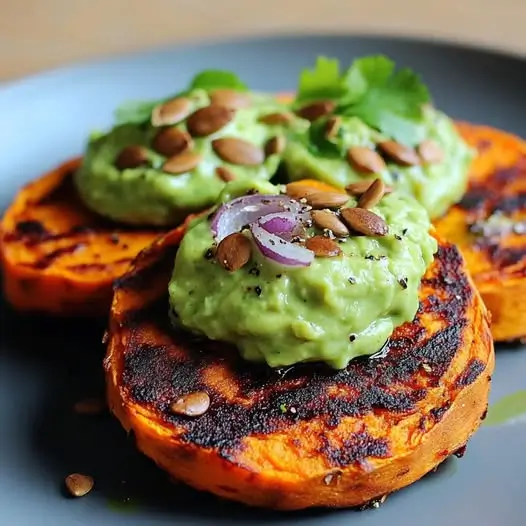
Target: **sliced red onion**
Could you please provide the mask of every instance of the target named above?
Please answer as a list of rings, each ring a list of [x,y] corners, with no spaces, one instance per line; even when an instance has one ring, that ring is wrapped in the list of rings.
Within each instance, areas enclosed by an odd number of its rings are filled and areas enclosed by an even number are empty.
[[[258,219],[259,224],[269,233],[277,235],[288,234],[294,230],[298,223],[298,216],[291,212],[277,212],[279,213],[268,214]]]
[[[257,222],[250,223],[250,229],[256,245],[264,256],[273,261],[283,266],[298,267],[305,267],[310,265],[315,257],[313,252],[299,245],[286,241],[280,237],[267,231]]]
[[[258,220],[260,217],[276,213],[290,213],[298,215],[305,210],[305,206],[285,195],[273,195],[256,194],[237,198],[221,206],[216,212],[212,220],[211,229],[216,241],[219,242],[224,238],[232,233],[240,231],[242,227]]]

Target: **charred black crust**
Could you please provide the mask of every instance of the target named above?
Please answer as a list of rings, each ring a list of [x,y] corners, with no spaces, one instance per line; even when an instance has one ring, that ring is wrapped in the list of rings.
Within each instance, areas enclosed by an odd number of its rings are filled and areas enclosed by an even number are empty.
[[[485,369],[486,365],[485,363],[478,359],[472,359],[465,368],[459,376],[456,381],[456,387],[464,387],[469,385],[475,382],[475,381]]]
[[[388,343],[385,357],[372,359],[362,358],[352,361],[345,370],[335,371],[321,364],[301,365],[282,371],[242,361],[232,347],[176,332],[170,327],[168,317],[168,300],[165,294],[144,308],[126,313],[119,323],[129,336],[124,359],[123,386],[131,399],[150,408],[162,420],[176,424],[183,430],[181,438],[190,444],[217,449],[219,455],[235,458],[235,452],[247,436],[262,436],[285,430],[297,421],[320,421],[329,429],[337,426],[343,417],[365,415],[369,413],[401,415],[415,413],[417,402],[425,397],[428,389],[438,385],[459,348],[463,346],[467,311],[473,300],[472,288],[462,270],[462,260],[457,249],[451,245],[441,245],[436,256],[436,275],[423,283],[432,286],[441,295],[424,301],[413,322],[398,329]],[[337,467],[370,456],[389,456],[389,442],[372,438],[365,428],[346,438],[345,448],[327,446],[324,450],[329,462]],[[175,255],[175,247],[170,247],[159,260],[157,249],[145,254],[143,259],[149,262],[137,273],[130,273],[119,282],[118,287],[135,289],[150,286],[151,280],[162,272],[168,280]],[[205,389],[210,395],[212,402],[208,411],[196,420],[170,414],[168,409],[171,402],[182,394]],[[229,400],[206,384],[204,371],[213,366],[223,367],[235,380],[238,399],[249,400],[248,405]],[[423,312],[448,321],[444,328],[432,335],[428,334],[420,319]],[[447,409],[443,403],[431,416],[437,422]],[[152,334],[161,334],[164,345],[154,345]],[[430,372],[422,376],[422,367],[426,363]],[[338,394],[328,392],[337,385]]]

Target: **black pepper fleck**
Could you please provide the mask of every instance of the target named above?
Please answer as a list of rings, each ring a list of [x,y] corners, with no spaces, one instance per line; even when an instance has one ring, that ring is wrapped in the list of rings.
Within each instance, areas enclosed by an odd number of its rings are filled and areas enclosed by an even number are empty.
[[[117,245],[119,243],[120,239],[118,235],[114,233],[110,235],[110,242],[115,245]]]
[[[403,290],[407,289],[407,278],[400,278],[399,281],[400,286],[401,286]]]
[[[207,249],[204,255],[205,259],[210,260],[214,258],[214,252],[212,248],[208,248],[210,249]]]
[[[249,274],[256,276],[259,276],[260,274],[260,269],[256,267],[254,267],[249,270]]]
[[[278,274],[277,273],[276,278],[278,278],[278,279],[282,277],[282,274]]]
[[[350,342],[354,342],[356,339],[356,335],[354,334],[350,334],[349,339]]]
[[[356,284],[356,280],[355,278],[351,276],[351,277],[348,278],[348,282],[351,284]]]
[[[396,240],[401,241],[402,239],[402,237],[400,235],[396,234],[394,235],[396,236],[394,236]]]
[[[406,228],[402,230],[402,235],[406,236],[405,235],[407,234],[408,230],[407,228]]]
[[[259,296],[261,295],[262,291],[262,290],[260,286],[256,286],[254,289],[255,293]]]

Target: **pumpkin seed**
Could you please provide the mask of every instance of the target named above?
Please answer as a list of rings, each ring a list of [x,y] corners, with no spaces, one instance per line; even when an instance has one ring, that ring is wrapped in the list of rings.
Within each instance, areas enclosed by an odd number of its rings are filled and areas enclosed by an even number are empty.
[[[320,100],[309,104],[301,108],[296,113],[301,117],[312,122],[320,118],[333,112],[337,105],[332,101],[328,100]]]
[[[432,140],[426,140],[419,144],[417,148],[418,154],[422,162],[428,164],[433,164],[440,163],[444,157],[444,153],[440,146],[436,142]]]
[[[286,139],[282,136],[276,136],[271,138],[266,142],[264,150],[265,152],[265,156],[267,157],[271,155],[278,154],[282,153],[286,146]]]
[[[343,208],[340,213],[343,220],[351,229],[361,234],[368,236],[383,236],[387,234],[389,230],[388,226],[382,218],[370,211],[362,208]]]
[[[348,194],[355,196],[360,196],[373,184],[375,180],[364,180],[366,181],[361,181],[347,185],[345,188]],[[390,187],[384,184],[384,194],[392,193],[393,189]]]
[[[224,166],[218,166],[215,171],[218,176],[221,180],[225,182],[229,182],[235,180],[236,176],[234,172],[228,168]]]
[[[294,118],[292,114],[287,112],[275,112],[260,116],[258,120],[260,122],[269,125],[286,125],[291,123]]]
[[[235,115],[235,110],[221,105],[213,104],[199,109],[189,116],[186,123],[188,132],[195,137],[202,137],[210,135],[220,130],[233,120]]]
[[[326,229],[331,231],[337,236],[341,237],[345,237],[349,235],[349,231],[345,224],[339,219],[335,213],[329,210],[313,210],[311,214],[313,221],[316,226],[321,229]]]
[[[255,166],[263,163],[265,156],[264,150],[249,142],[235,137],[224,137],[212,141],[212,147],[217,155],[223,160],[232,164],[248,166]]]
[[[160,154],[166,157],[171,157],[193,147],[193,141],[191,137],[186,131],[176,128],[171,127],[162,129],[156,134],[152,142],[152,148]]]
[[[305,196],[306,201],[311,207],[315,209],[332,208],[338,208],[346,204],[349,199],[348,195],[346,194],[335,192],[315,192],[309,194]]]
[[[65,479],[65,484],[68,491],[72,496],[76,497],[80,497],[84,496],[89,493],[92,489],[94,485],[94,479],[87,475],[76,473],[68,475]]]
[[[341,255],[342,251],[338,243],[331,239],[324,236],[317,235],[308,239],[305,244],[305,247],[310,250],[314,253],[316,257],[335,257]]]
[[[155,107],[152,112],[151,118],[151,122],[154,127],[157,127],[176,124],[180,122],[188,116],[192,108],[192,103],[187,97],[177,97]]]
[[[233,233],[223,239],[218,245],[216,253],[216,259],[222,267],[229,271],[234,271],[238,270],[248,263],[251,257],[252,247],[250,240],[244,235],[238,232],[239,233]]]
[[[220,105],[228,108],[237,109],[249,107],[251,103],[250,97],[248,94],[238,91],[227,89],[216,89],[210,93],[210,100],[213,105]]]
[[[120,170],[131,169],[148,164],[149,162],[147,150],[144,147],[136,145],[131,145],[123,148],[117,157],[114,164]]]
[[[197,167],[203,159],[202,155],[196,152],[190,150],[186,150],[181,153],[167,159],[161,169],[165,172],[176,175],[191,171]]]
[[[392,140],[379,142],[378,147],[383,154],[396,163],[403,166],[411,166],[420,164],[420,158],[413,148],[404,145]]]
[[[351,167],[358,172],[368,174],[381,172],[386,168],[386,164],[380,155],[375,151],[369,148],[361,146],[355,146],[349,148],[347,152],[347,160]]]
[[[286,194],[293,199],[300,200],[305,198],[311,194],[316,193],[316,190],[310,186],[297,183],[290,183],[286,185]]]
[[[367,209],[376,206],[380,201],[383,197],[385,193],[385,185],[382,180],[382,179],[378,178],[372,182],[366,191],[363,193],[358,202],[357,207]]]
[[[170,405],[171,412],[176,414],[193,417],[203,415],[208,409],[210,405],[210,398],[207,392],[202,391],[198,391],[182,396]]]

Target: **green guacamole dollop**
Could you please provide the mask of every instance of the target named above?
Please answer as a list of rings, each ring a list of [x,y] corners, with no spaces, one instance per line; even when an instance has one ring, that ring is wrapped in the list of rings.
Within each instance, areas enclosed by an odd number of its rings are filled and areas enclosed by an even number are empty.
[[[385,196],[372,211],[383,218],[389,226],[389,233],[383,237],[352,236],[341,242],[342,256],[315,258],[309,267],[287,269],[262,256],[254,244],[250,261],[238,271],[229,272],[208,256],[214,244],[209,218],[204,217],[194,221],[180,245],[169,285],[169,298],[173,316],[178,326],[205,337],[234,344],[244,359],[255,362],[265,362],[272,367],[281,367],[303,362],[324,362],[337,369],[346,367],[350,360],[361,355],[370,355],[381,349],[396,327],[413,319],[419,305],[418,292],[421,280],[437,249],[437,242],[430,234],[430,221],[424,208],[409,195],[397,191]],[[279,188],[260,187],[260,193],[277,194]],[[355,200],[351,198],[346,206],[355,206]],[[237,192],[227,190],[229,199]],[[238,195],[241,191],[239,184],[236,188]]]
[[[390,139],[370,127],[357,117],[342,117],[340,132],[332,139],[323,138],[324,120],[317,121],[308,129],[299,134],[294,140],[289,142],[283,156],[283,160],[291,180],[313,178],[340,187],[369,178],[380,176],[385,183],[414,197],[427,211],[432,219],[439,217],[452,205],[460,200],[467,188],[469,167],[475,154],[463,140],[456,129],[453,121],[442,112],[429,106],[424,112],[423,120],[418,129],[421,140],[432,140],[440,147],[444,155],[443,160],[435,164],[422,164],[405,167],[388,161],[385,171],[372,175],[365,175],[356,171],[345,159],[345,151],[352,146],[362,146],[373,148],[380,142]]]
[[[211,145],[212,140],[222,137],[233,137],[242,139],[262,148],[268,139],[284,133],[284,126],[263,124],[257,119],[265,114],[284,111],[285,107],[269,95],[251,93],[251,106],[237,110],[233,120],[217,132],[202,138],[194,138],[194,151],[203,155],[204,159],[196,168],[186,173],[176,175],[163,172],[162,166],[166,158],[152,149],[152,141],[159,129],[149,122],[124,124],[116,126],[106,133],[94,135],[88,143],[81,167],[75,174],[74,181],[80,197],[89,208],[103,216],[122,223],[152,225],[156,226],[173,225],[181,221],[190,213],[212,205],[225,185],[216,172],[217,166],[226,166],[239,180],[268,180],[275,174],[280,161],[279,154],[269,155],[262,164],[255,166],[245,166],[228,163],[220,159],[214,152]],[[115,160],[123,148],[132,145],[144,146],[148,151],[149,166],[120,170],[115,166]],[[184,95],[192,100],[193,111],[211,104],[207,90],[198,89]],[[298,117],[291,126],[306,127],[307,123]],[[185,121],[173,126],[186,131]]]

